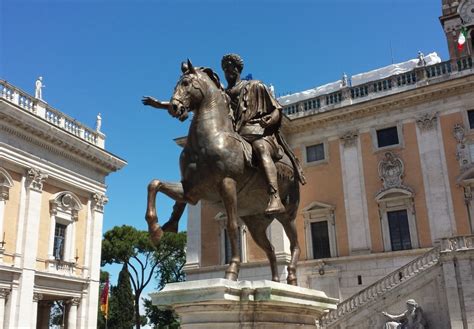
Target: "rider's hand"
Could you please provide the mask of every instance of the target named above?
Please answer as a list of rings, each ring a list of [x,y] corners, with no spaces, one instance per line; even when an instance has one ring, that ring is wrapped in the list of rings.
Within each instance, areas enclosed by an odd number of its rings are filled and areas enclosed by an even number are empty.
[[[144,96],[142,99],[142,103],[145,105],[153,106],[157,101],[156,99],[150,96]]]
[[[273,122],[272,118],[273,119],[271,114],[269,114],[263,117],[262,117],[259,123],[263,128],[270,126]]]

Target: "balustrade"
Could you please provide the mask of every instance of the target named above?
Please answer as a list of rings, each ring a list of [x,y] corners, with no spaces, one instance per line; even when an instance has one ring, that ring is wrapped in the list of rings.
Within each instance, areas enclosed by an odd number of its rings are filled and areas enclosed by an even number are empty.
[[[49,106],[45,103],[37,99],[25,92],[3,80],[0,80],[0,98],[4,99],[18,106],[22,109],[45,120],[61,129],[73,134],[78,137],[88,142],[103,148],[104,135],[86,127],[80,123],[61,112]],[[41,108],[41,112],[37,110]]]
[[[319,95],[315,98],[296,103],[290,104],[283,109],[284,113],[290,116],[298,113],[316,109],[324,109],[328,106],[340,105],[345,98],[350,98],[355,101],[362,100],[369,95],[384,92],[396,92],[398,88],[416,85],[419,81],[424,81],[443,76],[448,76],[457,71],[473,70],[473,57],[465,57],[455,61],[447,61],[428,66],[417,67],[410,71],[400,74],[369,82],[360,85],[349,87],[350,93],[342,93],[343,89],[338,91],[327,94]]]
[[[436,247],[393,272],[340,303],[338,305],[337,309],[331,311],[323,316],[321,324],[328,325],[339,320],[346,315],[354,311],[359,307],[375,299],[380,295],[397,287],[400,283],[405,281],[419,273],[430,268],[438,263],[441,253],[447,253],[456,251],[469,250],[474,249],[474,235],[460,236],[442,239],[440,247]]]

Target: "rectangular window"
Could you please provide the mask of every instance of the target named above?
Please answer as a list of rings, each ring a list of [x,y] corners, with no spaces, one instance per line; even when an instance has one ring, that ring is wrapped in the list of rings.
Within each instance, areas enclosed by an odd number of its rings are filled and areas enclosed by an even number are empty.
[[[378,147],[380,148],[382,147],[394,145],[398,145],[399,144],[398,131],[396,125],[395,127],[391,127],[382,129],[376,131]]]
[[[325,159],[324,145],[325,144],[321,143],[316,145],[308,146],[306,148],[306,161],[307,163],[311,162],[320,161]]]
[[[388,221],[389,225],[390,236],[392,251],[413,249],[411,243],[407,212],[406,210],[400,210],[398,211],[393,211],[387,212]]]
[[[224,257],[225,264],[229,264],[232,257],[231,247],[230,242],[230,240],[227,233],[227,229],[223,229],[224,234],[224,238],[225,254],[225,259]],[[242,261],[242,242],[241,229],[239,226],[238,231],[237,239],[237,243],[239,250],[239,254]]]
[[[468,113],[468,115],[469,125],[470,129],[474,129],[474,110],[470,110],[466,112]]]
[[[66,236],[66,232],[67,226],[62,224],[56,223],[55,229],[54,244],[53,249],[54,247],[53,254],[55,259],[58,260],[63,260],[64,258],[65,240]]]
[[[313,255],[313,259],[327,258],[331,258],[330,247],[329,235],[328,228],[328,221],[320,221],[318,222],[313,222],[310,224],[311,228],[312,247]]]

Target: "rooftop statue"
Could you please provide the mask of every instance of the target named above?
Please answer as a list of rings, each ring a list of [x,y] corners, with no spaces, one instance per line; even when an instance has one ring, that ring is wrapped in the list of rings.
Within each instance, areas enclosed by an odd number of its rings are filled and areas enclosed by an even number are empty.
[[[144,97],[142,101],[145,105],[168,110],[171,115],[182,121],[186,120],[191,110],[194,114],[180,159],[181,183],[166,183],[155,179],[149,184],[146,217],[151,238],[158,245],[163,231],[176,232],[179,220],[187,203],[195,204],[201,200],[221,204],[225,209],[227,216],[227,225],[232,257],[224,277],[231,280],[237,280],[241,262],[238,244],[238,217],[246,224],[255,242],[265,251],[270,263],[273,281],[279,281],[276,257],[271,244],[266,235],[266,229],[275,218],[281,223],[290,241],[291,259],[288,269],[287,283],[296,285],[296,265],[300,251],[298,243],[295,221],[299,200],[299,184],[305,182],[301,167],[280,133],[281,117],[281,107],[262,82],[254,80],[244,81],[239,78],[244,64],[238,55],[225,55],[221,63],[229,85],[225,90],[221,84],[218,75],[208,68],[194,67],[190,61],[182,64],[182,75],[177,84],[170,102],[163,102],[151,97]],[[159,191],[176,200],[170,220],[162,228],[158,223],[155,201]]]

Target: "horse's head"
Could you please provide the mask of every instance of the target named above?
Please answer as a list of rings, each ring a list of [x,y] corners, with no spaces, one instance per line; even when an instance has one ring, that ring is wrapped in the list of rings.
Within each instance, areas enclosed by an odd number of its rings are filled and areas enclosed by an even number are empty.
[[[208,92],[209,88],[216,87],[221,88],[218,76],[210,69],[206,68],[195,68],[188,58],[187,62],[183,62],[181,66],[182,73],[183,73],[176,86],[170,102],[171,106],[169,111],[172,116],[177,117],[180,121],[184,121],[188,116],[188,112],[198,109],[201,103]]]

